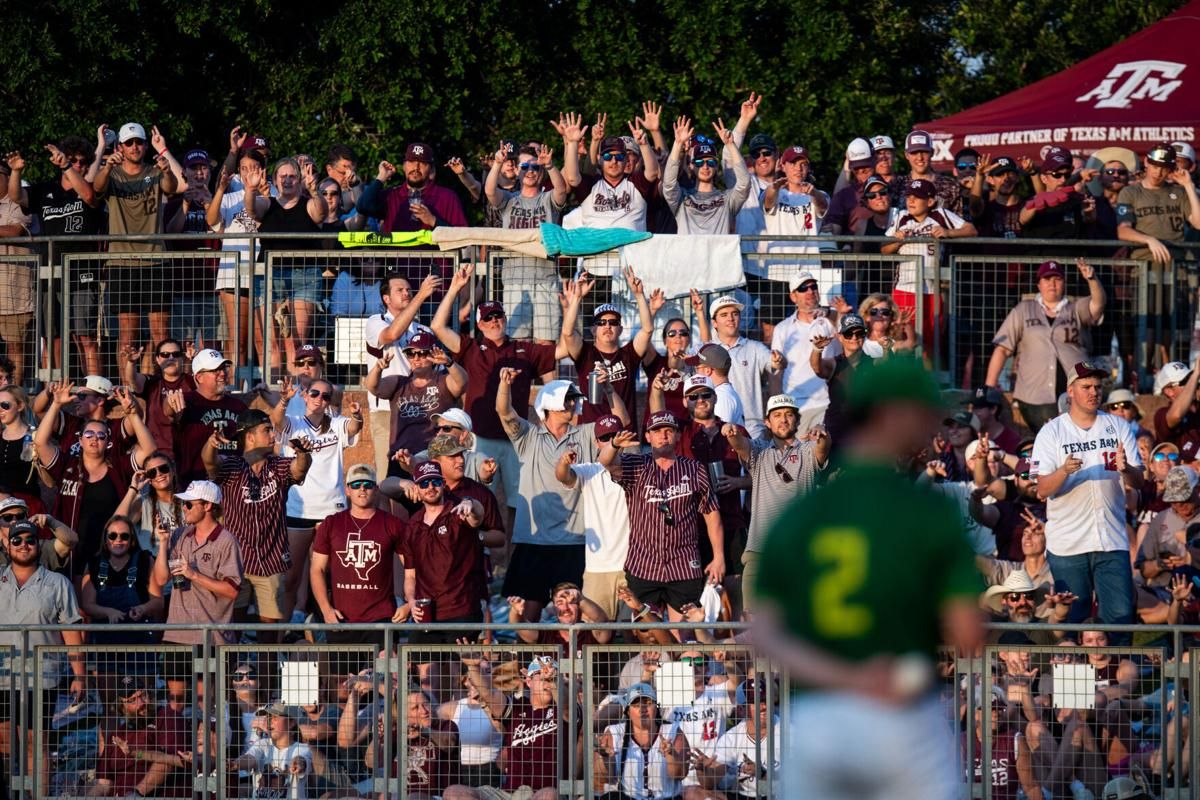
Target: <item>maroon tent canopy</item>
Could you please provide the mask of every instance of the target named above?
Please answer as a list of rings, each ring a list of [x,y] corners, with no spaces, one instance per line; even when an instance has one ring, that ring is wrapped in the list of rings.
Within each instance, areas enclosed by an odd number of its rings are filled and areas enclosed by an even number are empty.
[[[1060,145],[1084,156],[1107,146],[1124,146],[1142,155],[1159,141],[1193,141],[1200,122],[1200,62],[1200,0],[1195,0],[1159,22],[1064,71],[986,103],[939,120],[917,125],[934,135],[934,164],[952,161],[954,153],[965,146],[997,155],[1042,157],[1049,146]]]

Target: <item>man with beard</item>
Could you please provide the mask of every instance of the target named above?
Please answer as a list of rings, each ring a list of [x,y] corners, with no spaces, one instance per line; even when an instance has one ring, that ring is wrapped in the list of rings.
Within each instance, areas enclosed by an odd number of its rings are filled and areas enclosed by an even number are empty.
[[[174,755],[179,752],[191,750],[188,733],[189,726],[182,716],[168,707],[159,707],[140,678],[127,675],[120,679],[115,698],[115,714],[104,718],[99,738],[99,758],[96,771],[96,785],[89,793],[102,796],[111,795],[123,797],[181,796],[190,780],[184,772],[172,766],[145,758],[146,751]]]
[[[459,198],[454,191],[435,184],[434,150],[427,143],[414,142],[407,146],[402,166],[405,184],[386,190],[385,185],[396,173],[396,167],[386,160],[380,162],[376,179],[365,187],[356,205],[358,212],[379,219],[381,233],[427,230],[439,226],[465,227],[467,223]]]
[[[993,161],[990,152],[979,157],[977,173],[971,183],[967,209],[979,235],[992,238],[1016,238],[1021,232],[1020,214],[1022,205],[1016,192],[1019,181],[1019,172],[1016,163],[1008,156],[999,156]]]
[[[245,403],[227,394],[228,371],[232,363],[217,350],[203,349],[193,357],[191,367],[194,390],[179,389],[166,392],[162,414],[174,427],[175,462],[178,468],[178,478],[181,483],[205,479],[207,475],[202,458],[204,446],[213,434],[229,432],[227,440],[231,440],[241,414],[247,410]],[[232,454],[236,449],[236,443],[226,441],[220,445],[223,452]]]
[[[1055,593],[1043,584],[1036,584],[1024,570],[1017,570],[1009,575],[1003,583],[989,587],[982,595],[981,605],[992,612],[996,621],[1030,626],[1039,625],[1044,621],[1038,617],[1038,609],[1044,605],[1049,612],[1046,626],[1029,630],[1025,633],[1035,645],[1055,645],[1064,634],[1048,626],[1065,624],[1072,603],[1077,598],[1070,592]],[[989,640],[995,644],[1003,633],[994,629],[989,635]]]

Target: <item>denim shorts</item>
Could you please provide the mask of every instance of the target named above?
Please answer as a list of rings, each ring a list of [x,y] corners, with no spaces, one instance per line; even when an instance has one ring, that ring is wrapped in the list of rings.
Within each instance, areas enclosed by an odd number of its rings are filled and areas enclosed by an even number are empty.
[[[318,305],[322,303],[324,292],[322,268],[318,267],[276,268],[272,278],[271,292],[272,296],[272,306],[277,306],[288,300],[302,301]],[[256,308],[262,306],[266,284],[266,277],[255,277],[254,290]]]

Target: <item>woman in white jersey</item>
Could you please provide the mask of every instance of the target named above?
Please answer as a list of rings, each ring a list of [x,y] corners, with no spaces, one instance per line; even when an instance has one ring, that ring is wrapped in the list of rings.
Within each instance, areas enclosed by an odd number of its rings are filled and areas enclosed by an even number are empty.
[[[288,573],[286,586],[289,592],[296,591],[296,609],[303,609],[307,601],[308,557],[316,526],[327,517],[347,509],[348,505],[344,490],[344,449],[355,444],[363,425],[361,406],[356,401],[348,404],[349,416],[334,416],[330,408],[334,390],[332,384],[322,378],[310,382],[308,388],[301,392],[305,406],[305,414],[298,419],[286,417],[279,426],[281,439],[280,454],[286,456],[291,455],[287,442],[299,435],[311,444],[312,463],[304,483],[290,486],[286,510],[291,567]]]

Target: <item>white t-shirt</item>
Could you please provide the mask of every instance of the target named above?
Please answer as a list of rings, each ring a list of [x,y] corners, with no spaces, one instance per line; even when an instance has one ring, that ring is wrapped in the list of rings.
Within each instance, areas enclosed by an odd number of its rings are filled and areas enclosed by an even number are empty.
[[[738,795],[746,797],[756,797],[758,780],[762,778],[765,786],[765,777],[761,775],[740,776],[739,771],[744,760],[755,764],[759,763],[759,754],[755,747],[761,747],[761,757],[767,757],[767,737],[764,735],[759,745],[746,732],[747,723],[743,721],[720,737],[716,746],[716,756],[726,768],[727,774],[736,781]],[[780,752],[781,734],[778,715],[772,720],[774,750],[771,771],[776,784],[781,763]]]
[[[392,361],[382,372],[381,377],[394,376],[408,376],[411,372],[411,368],[402,352],[409,340],[418,332],[425,331],[433,334],[430,329],[413,321],[402,335],[391,344],[394,352]],[[368,349],[365,355],[366,368],[369,372],[378,360],[369,350],[383,351],[379,338],[382,331],[388,327],[395,317],[389,312],[369,316],[364,326],[364,340]],[[381,400],[373,394],[368,393],[369,411],[391,411],[391,406],[387,400]]]
[[[312,462],[303,483],[289,488],[286,512],[288,516],[319,521],[348,508],[344,487],[344,449],[354,445],[358,439],[357,435],[351,437],[346,432],[351,418],[344,416],[330,418],[328,430],[321,432],[304,417],[298,422],[286,417],[280,436],[284,442],[296,436],[301,436],[312,444]]]
[[[730,382],[716,385],[716,397],[715,414],[723,421],[744,426],[745,422],[744,409],[738,394]]]
[[[962,218],[950,211],[937,208],[931,210],[923,221],[918,221],[907,213],[900,214],[886,231],[886,235],[891,237],[902,230],[907,236],[929,236],[931,231],[938,226],[950,231],[961,227],[966,223]],[[898,252],[903,255],[918,256],[923,258],[924,294],[932,294],[936,292],[938,277],[937,246],[933,243],[903,243]],[[899,262],[895,290],[916,294],[917,260]]]
[[[258,225],[244,210],[244,190],[226,192],[222,197],[220,208],[220,220],[213,230],[218,233],[250,233],[258,231]],[[221,260],[218,269],[215,286],[217,290],[234,288],[237,280],[235,263]],[[250,263],[250,239],[223,239],[221,246],[222,250],[238,253],[243,265]],[[249,278],[249,270],[243,266],[239,288],[248,289],[250,285]]]
[[[1125,494],[1115,464],[1117,444],[1123,444],[1128,465],[1143,467],[1131,428],[1124,420],[1101,410],[1088,430],[1081,429],[1067,413],[1054,418],[1037,433],[1032,454],[1031,472],[1046,476],[1057,470],[1071,454],[1082,461],[1081,469],[1068,477],[1058,493],[1047,500],[1046,550],[1057,556],[1069,556],[1095,552],[1128,551],[1129,544],[1125,523]]]
[[[816,317],[810,322],[801,321],[794,312],[776,325],[772,334],[771,348],[783,354],[787,362],[783,377],[783,391],[791,395],[803,411],[815,411],[828,406],[830,401],[826,382],[812,370],[810,356],[813,347],[811,340],[816,336],[830,337],[832,341],[827,345],[824,354],[831,359],[843,353],[842,346],[836,337],[832,323],[826,317]]]
[[[581,493],[582,513],[585,529],[585,571],[592,573],[623,571],[629,544],[629,520],[628,507],[623,489],[613,481],[607,470],[598,463],[572,464]]]
[[[311,750],[307,744],[294,743],[284,748],[278,748],[267,738],[245,751],[256,758],[257,765],[254,771],[252,797],[256,800],[281,800],[294,797],[308,797],[308,789],[307,780],[313,769]],[[299,775],[293,776],[290,772],[291,764],[298,758],[304,761],[305,767]]]
[[[467,698],[461,698],[456,702],[452,720],[458,728],[460,749],[460,759],[463,764],[475,766],[491,763],[498,758],[503,742],[503,733],[496,729],[486,711],[480,706],[472,705]]]

